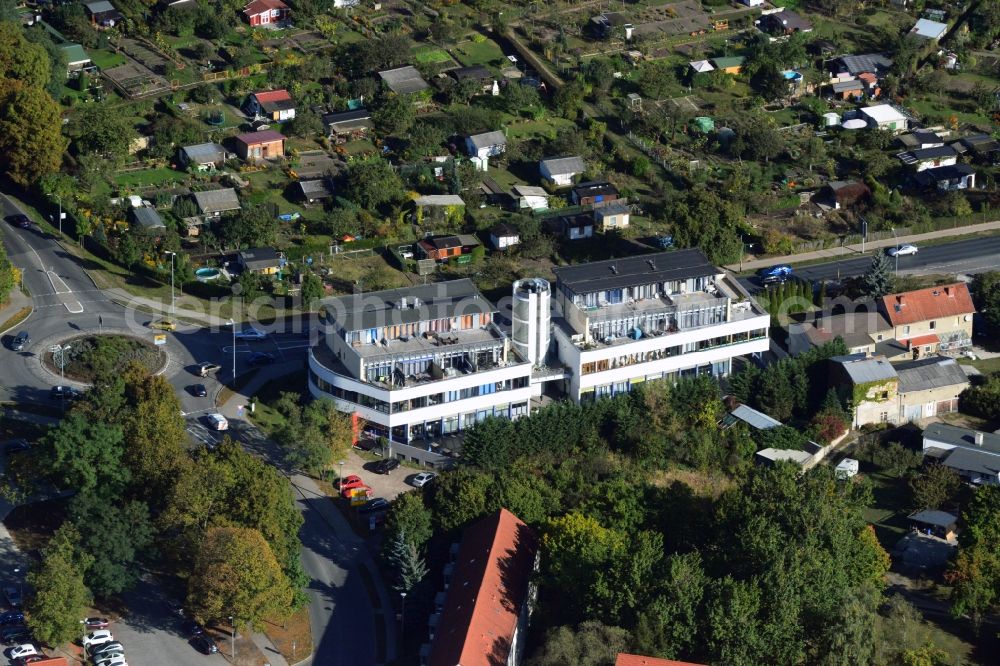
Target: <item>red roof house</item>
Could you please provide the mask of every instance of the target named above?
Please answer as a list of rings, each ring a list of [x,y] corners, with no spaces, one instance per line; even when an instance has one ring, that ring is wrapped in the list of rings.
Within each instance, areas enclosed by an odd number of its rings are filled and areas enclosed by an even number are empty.
[[[243,159],[249,161],[275,159],[284,155],[284,145],[285,137],[277,131],[271,130],[263,130],[240,135],[235,138],[237,154]]]
[[[518,664],[522,652],[530,600],[529,581],[535,568],[538,540],[534,531],[505,508],[480,520],[465,530],[436,632],[428,657],[427,666],[494,666],[498,664]]]
[[[894,338],[913,349],[918,350],[917,354],[956,350],[971,345],[973,316],[976,311],[966,283],[956,283],[884,296],[879,302],[879,310],[892,325]]]
[[[616,658],[615,666],[705,666],[689,662],[684,662],[673,660],[620,653]]]
[[[280,0],[253,0],[245,6],[243,13],[251,26],[263,26],[282,21],[286,19],[290,12],[290,7]]]
[[[244,107],[248,113],[256,117],[265,117],[274,121],[283,121],[293,119],[295,115],[295,103],[288,91],[284,89],[251,93]]]

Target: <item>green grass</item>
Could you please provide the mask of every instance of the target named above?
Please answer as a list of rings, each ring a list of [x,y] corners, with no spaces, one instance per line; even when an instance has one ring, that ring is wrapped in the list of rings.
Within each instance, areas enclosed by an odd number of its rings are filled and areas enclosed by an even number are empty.
[[[571,121],[560,117],[550,117],[542,120],[525,122],[510,125],[508,131],[509,138],[551,137],[561,129],[571,127],[575,124]]]
[[[994,357],[996,358],[984,359],[979,359],[974,361],[970,359],[964,358],[959,359],[959,363],[966,365],[970,365],[976,368],[984,374],[1000,372],[1000,357]]]
[[[421,64],[431,64],[448,62],[452,59],[446,52],[439,48],[426,46],[421,46],[414,50],[414,59]]]
[[[455,56],[463,66],[483,65],[487,65],[504,58],[503,52],[497,44],[492,41],[489,40],[481,42],[477,42],[471,41],[462,43],[455,47],[454,52]]]
[[[893,477],[874,471],[874,467],[869,463],[862,461],[862,471],[872,485],[873,505],[864,510],[864,519],[873,525],[877,535],[884,548],[891,550],[895,544],[907,531],[906,517],[909,511],[910,492],[905,479]]]
[[[185,174],[166,167],[156,168],[117,174],[115,179],[119,186],[132,186],[161,185],[176,181],[181,181],[186,178]]]
[[[125,57],[119,54],[99,49],[93,49],[88,51],[92,61],[97,67],[103,70],[124,64],[126,61]]]

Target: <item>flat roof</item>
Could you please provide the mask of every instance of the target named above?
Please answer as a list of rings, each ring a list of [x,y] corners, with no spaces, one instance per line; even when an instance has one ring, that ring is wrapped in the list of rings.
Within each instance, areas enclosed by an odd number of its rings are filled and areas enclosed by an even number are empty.
[[[566,157],[559,157],[547,158],[540,161],[540,167],[547,169],[550,174],[555,175],[572,174],[581,173],[586,170],[586,165],[581,156],[568,156]]]
[[[692,248],[677,251],[647,254],[563,267],[557,267],[553,269],[560,285],[575,293],[590,293],[605,290],[717,275],[723,272],[712,264],[700,249]]]
[[[196,162],[221,161],[225,159],[226,152],[224,147],[215,143],[204,143],[193,145],[185,146],[181,148],[182,152],[187,156],[190,161]]]
[[[272,130],[262,130],[238,135],[236,140],[247,145],[254,145],[264,143],[269,143],[277,141],[283,141],[287,138],[279,132]]]
[[[943,527],[952,527],[957,521],[957,516],[940,510],[924,510],[910,515],[909,519],[916,522]]]
[[[924,38],[931,39],[938,39],[946,32],[948,28],[947,24],[922,18],[919,19],[911,30],[912,33]]]
[[[477,149],[499,145],[506,145],[507,138],[503,131],[498,130],[468,136],[468,141]]]
[[[778,427],[782,425],[781,422],[763,413],[744,404],[741,404],[731,411],[730,415],[736,419],[745,423],[756,430],[764,430]]]
[[[830,360],[842,366],[854,384],[862,384],[872,382],[885,381],[899,378],[894,368],[886,359],[874,357],[870,358],[864,353],[850,355],[833,357]]]
[[[897,121],[907,119],[905,115],[889,104],[882,104],[867,107],[860,109],[861,113],[875,121],[877,123]]]
[[[279,266],[281,262],[281,258],[276,250],[272,248],[249,248],[239,252],[239,259],[242,264],[249,268],[255,268],[275,266]]]
[[[240,208],[240,203],[235,190],[232,188],[224,188],[222,189],[203,191],[193,193],[196,202],[203,213],[226,212],[224,211],[237,210]]]
[[[808,462],[813,456],[806,451],[783,449],[766,448],[755,453],[755,456],[774,462],[782,462],[780,461],[792,462],[801,466]]]
[[[430,87],[422,77],[417,69],[412,66],[405,66],[397,68],[378,72],[379,77],[383,80],[390,89],[398,94],[407,94],[419,92]]]
[[[888,70],[893,66],[893,61],[884,55],[879,53],[873,53],[869,54],[849,55],[842,56],[837,59],[853,76],[864,72],[877,73]]]
[[[465,206],[464,200],[458,195],[424,195],[413,200],[417,206]]]

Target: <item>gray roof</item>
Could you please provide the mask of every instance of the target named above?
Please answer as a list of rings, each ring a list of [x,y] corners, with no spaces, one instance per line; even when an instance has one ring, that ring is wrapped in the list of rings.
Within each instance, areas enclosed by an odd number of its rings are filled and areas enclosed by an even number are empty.
[[[198,206],[202,213],[213,213],[230,211],[240,209],[240,203],[235,190],[232,188],[225,188],[214,190],[195,192],[193,195]]]
[[[899,392],[904,393],[927,390],[969,383],[969,379],[963,369],[954,359],[942,357],[931,358],[896,364],[896,369],[899,379]]]
[[[925,160],[946,157],[952,157],[956,156],[956,151],[950,146],[946,145],[927,148],[921,148],[901,153],[897,155],[904,163],[911,164]]]
[[[717,275],[723,272],[711,263],[700,249],[693,248],[682,250],[642,255],[562,267],[557,267],[553,269],[560,285],[578,294],[664,282]]]
[[[329,315],[347,332],[396,323],[411,323],[448,318],[461,315],[484,314],[497,311],[492,303],[482,296],[471,280],[465,278],[425,285],[343,296],[324,300],[323,304]],[[406,307],[400,307],[405,297]]]
[[[855,75],[866,72],[879,74],[888,70],[893,66],[893,61],[882,54],[872,53],[873,54],[851,55],[842,56],[838,59],[849,73]]]
[[[594,211],[595,218],[601,218],[609,216],[626,214],[629,213],[628,207],[623,204],[615,202],[608,205],[597,208]]]
[[[757,451],[755,455],[760,458],[772,462],[791,462],[801,466],[806,464],[812,459],[812,455],[805,451],[768,448]]]
[[[84,4],[85,6],[91,14],[97,14],[106,12],[115,11],[115,7],[107,0],[99,0],[97,1]]]
[[[180,149],[188,161],[199,164],[220,162],[224,161],[226,152],[223,146],[218,144],[209,142],[207,143],[185,146]]]
[[[832,357],[831,361],[838,363],[843,367],[853,383],[857,385],[872,382],[884,381],[898,378],[897,373],[891,364],[883,358],[868,358],[866,354],[860,353],[844,356]]]
[[[567,157],[558,157],[543,159],[540,163],[540,168],[543,164],[548,171],[552,175],[564,174],[583,173],[586,169],[586,165],[583,159],[578,156],[571,156]]]
[[[954,526],[957,521],[957,517],[947,512],[936,510],[924,510],[910,515],[909,519],[913,521],[937,526],[946,527]]]
[[[782,423],[763,413],[746,405],[741,404],[730,412],[731,416],[745,423],[756,430],[763,430],[780,427]]]
[[[371,114],[367,109],[358,109],[349,111],[324,114],[321,121],[334,132],[338,131],[349,131],[354,129],[367,128],[372,127]]]
[[[420,74],[413,66],[406,66],[398,68],[379,72],[378,74],[390,89],[398,94],[407,94],[419,92],[429,87]]]
[[[415,199],[415,204],[422,207],[427,206],[464,206],[466,202],[458,195],[424,195]]]
[[[479,81],[493,78],[492,71],[481,65],[475,65],[473,66],[455,68],[448,73],[458,80],[462,80],[469,79]]]
[[[323,178],[319,179],[300,181],[298,183],[301,192],[304,197],[310,199],[329,198],[334,196],[334,191],[327,179]]]
[[[155,209],[144,206],[132,209],[132,214],[137,223],[141,225],[144,229],[150,230],[165,229],[165,224]]]
[[[941,423],[934,423],[927,426],[923,432],[924,441],[930,440],[958,447],[1000,454],[1000,435],[987,432],[982,433],[983,445],[976,445],[975,438],[977,431]]]
[[[493,131],[469,136],[468,140],[477,150],[497,145],[506,145],[507,139],[503,131]]]
[[[537,186],[533,186],[521,184],[517,184],[512,187],[512,190],[516,195],[525,197],[530,196],[542,196],[547,197],[548,193],[544,188]]]
[[[939,462],[944,465],[957,471],[972,472],[996,477],[1000,476],[1000,454],[987,451],[962,448],[954,448]]]
[[[272,248],[250,248],[239,252],[239,262],[249,270],[276,267],[281,266],[281,259],[276,250]]]
[[[862,81],[856,79],[852,80],[833,82],[832,87],[834,92],[839,93],[857,90],[860,91],[864,88]]]

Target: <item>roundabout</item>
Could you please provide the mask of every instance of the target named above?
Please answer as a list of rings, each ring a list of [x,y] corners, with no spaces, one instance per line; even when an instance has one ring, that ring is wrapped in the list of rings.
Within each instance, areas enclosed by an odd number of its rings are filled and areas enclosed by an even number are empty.
[[[102,374],[122,374],[131,364],[137,364],[152,374],[159,374],[166,366],[169,357],[163,346],[132,335],[114,332],[80,335],[50,344],[39,356],[43,367],[51,373],[80,383],[89,384]]]

